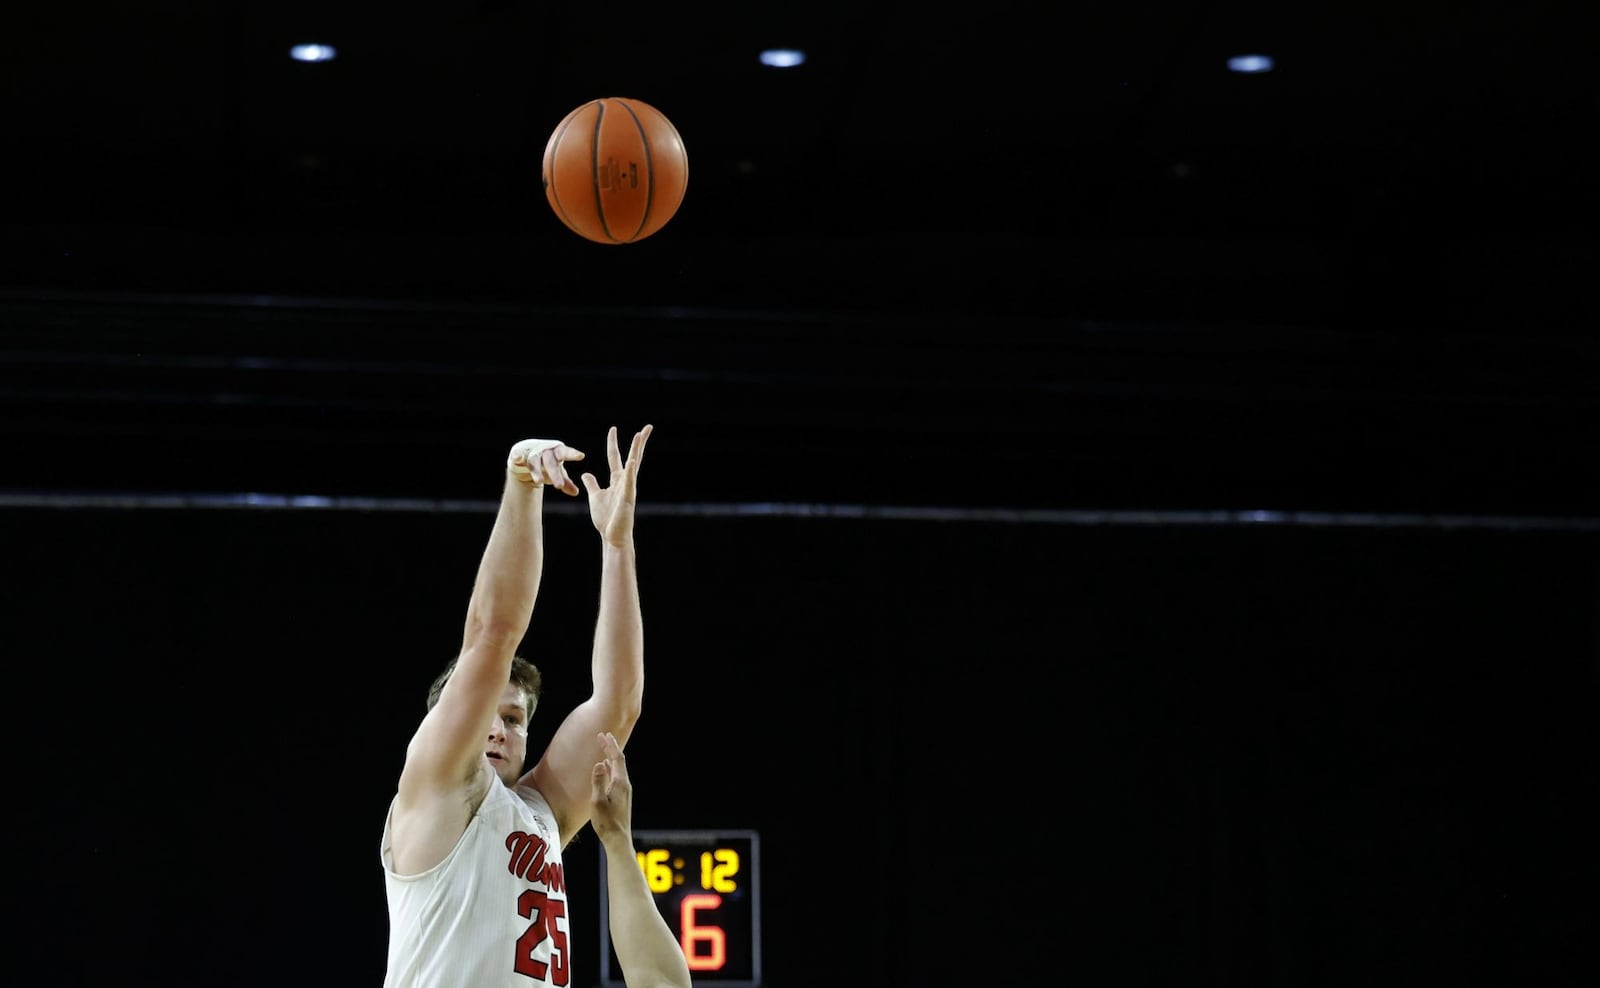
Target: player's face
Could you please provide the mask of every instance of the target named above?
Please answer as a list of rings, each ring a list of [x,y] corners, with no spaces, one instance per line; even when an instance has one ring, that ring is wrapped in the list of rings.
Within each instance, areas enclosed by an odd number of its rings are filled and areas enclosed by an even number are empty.
[[[514,785],[521,775],[526,754],[528,731],[525,690],[509,682],[501,696],[495,718],[492,722],[485,749],[485,755],[497,773],[508,786]]]

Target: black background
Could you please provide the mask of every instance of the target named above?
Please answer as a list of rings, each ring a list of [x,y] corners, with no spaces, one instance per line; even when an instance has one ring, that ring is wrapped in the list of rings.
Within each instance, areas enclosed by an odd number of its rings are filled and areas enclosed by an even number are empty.
[[[1593,972],[1593,701],[1597,573],[1595,536],[1496,531],[1241,529],[644,516],[637,531],[648,641],[646,710],[629,748],[640,828],[754,828],[761,834],[765,974],[769,983],[929,984],[960,968],[1003,981],[1071,976],[1115,984],[1585,983]],[[12,823],[19,834],[21,947],[60,983],[216,984],[380,981],[386,930],[376,836],[427,683],[453,649],[486,515],[287,512],[80,512],[8,511],[5,540],[28,561],[6,589],[14,664]],[[530,743],[537,751],[561,712],[583,696],[598,563],[594,532],[581,516],[552,515],[547,576],[527,643],[549,680]],[[598,847],[586,831],[568,853],[579,983],[598,979]]]
[[[1579,4],[990,4],[951,12],[899,1],[772,7],[169,2],[11,8],[0,14],[4,205],[0,210],[0,615],[11,666],[12,953],[44,984],[380,983],[385,927],[377,847],[382,815],[428,683],[453,650],[509,445],[526,436],[561,437],[601,461],[605,430],[656,426],[642,477],[638,542],[648,641],[646,709],[630,750],[641,828],[755,828],[762,834],[766,972],[769,985],[1081,981],[1115,985],[1592,984],[1595,684],[1600,642],[1600,355],[1591,141],[1599,108],[1588,12]],[[635,245],[591,245],[559,226],[538,185],[544,140],[569,108],[606,94],[646,99],[674,121],[690,154],[689,193],[666,228]],[[550,681],[535,736],[583,695],[600,555],[581,503],[551,499],[546,584],[526,643]],[[588,834],[570,849],[580,983],[598,976],[596,849]],[[773,42],[809,50],[801,69],[764,71],[753,55]],[[301,40],[336,44],[336,61],[306,66],[285,56]],[[1229,74],[1226,58],[1271,53],[1272,73]]]
[[[5,187],[0,233],[7,486],[63,489],[264,491],[482,497],[477,466],[529,431],[593,437],[653,420],[683,444],[657,468],[672,499],[1007,506],[1245,508],[1595,514],[1597,201],[1588,145],[1600,100],[1582,4],[1079,4],[1066,11],[1012,1],[944,13],[906,2],[828,3],[778,10],[612,3],[601,12],[517,2],[349,4],[170,1],[131,7],[89,1],[7,11]],[[539,187],[545,139],[570,108],[611,93],[646,99],[674,120],[691,158],[688,194],[668,228],[633,245],[594,245],[561,227]],[[811,61],[788,72],[763,69],[754,53],[774,43],[805,47]],[[332,63],[292,62],[288,46],[311,39],[338,46]],[[1277,59],[1271,73],[1228,73],[1226,58],[1254,51]],[[405,462],[375,490],[366,458]]]

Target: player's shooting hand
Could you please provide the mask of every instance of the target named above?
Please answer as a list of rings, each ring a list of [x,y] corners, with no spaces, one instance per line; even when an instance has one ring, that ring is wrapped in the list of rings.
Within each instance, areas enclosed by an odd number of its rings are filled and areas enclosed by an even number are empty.
[[[508,456],[508,470],[520,481],[535,487],[551,486],[570,496],[576,496],[579,490],[566,471],[565,463],[584,460],[584,453],[557,440],[527,439],[514,444]]]

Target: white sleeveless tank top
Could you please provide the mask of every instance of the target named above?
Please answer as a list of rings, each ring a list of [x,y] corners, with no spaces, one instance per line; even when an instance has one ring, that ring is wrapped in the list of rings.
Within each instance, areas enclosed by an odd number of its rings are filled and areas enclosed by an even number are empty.
[[[384,824],[381,848],[389,916],[389,937],[384,988],[564,988],[572,982],[569,915],[561,854],[562,843],[553,812],[538,791],[522,785],[513,790],[491,773],[491,786],[458,842],[443,861],[419,875],[404,876],[394,873],[391,846],[392,803]]]

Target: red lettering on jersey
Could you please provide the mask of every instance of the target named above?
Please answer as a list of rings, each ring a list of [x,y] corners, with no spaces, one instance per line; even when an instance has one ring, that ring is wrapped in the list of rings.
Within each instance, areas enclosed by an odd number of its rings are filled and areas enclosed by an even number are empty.
[[[564,869],[561,863],[546,861],[550,845],[539,835],[516,831],[507,837],[505,845],[510,854],[508,869],[511,873],[530,882],[544,884],[553,892],[565,892]]]
[[[511,854],[508,864],[509,871],[519,877],[535,882],[540,882],[544,880],[545,859],[548,851],[548,844],[541,836],[520,831],[515,831],[506,838],[505,846]]]

